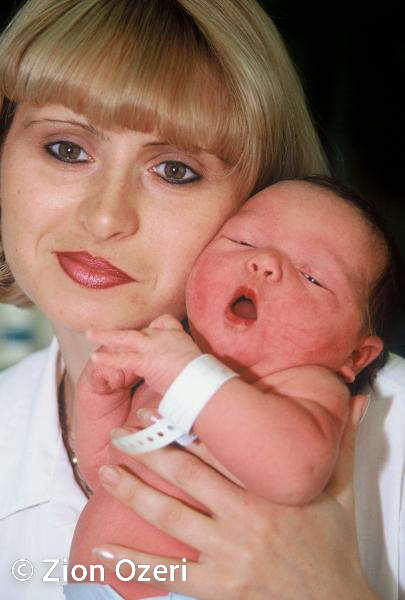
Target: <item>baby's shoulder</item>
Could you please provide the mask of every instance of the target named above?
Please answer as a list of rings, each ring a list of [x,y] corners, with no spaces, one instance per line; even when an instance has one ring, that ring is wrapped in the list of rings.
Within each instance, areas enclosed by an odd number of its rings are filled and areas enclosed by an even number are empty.
[[[322,397],[329,395],[337,396],[342,399],[348,399],[349,392],[347,387],[338,375],[331,370],[325,367],[316,365],[306,365],[304,366],[297,366],[272,373],[258,380],[254,385],[263,391],[269,391],[288,396],[306,398],[310,399]]]

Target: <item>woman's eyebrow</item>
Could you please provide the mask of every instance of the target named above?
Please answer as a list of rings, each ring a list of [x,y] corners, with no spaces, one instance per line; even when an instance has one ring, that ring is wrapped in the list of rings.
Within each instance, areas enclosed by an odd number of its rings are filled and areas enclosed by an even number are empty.
[[[144,143],[144,148],[155,147],[169,148],[168,149],[172,148],[181,152],[186,152],[189,154],[196,155],[203,154],[204,151],[201,149],[196,150],[198,151],[189,151],[183,150],[174,144],[164,140],[155,140],[157,141],[152,141]]]
[[[94,127],[93,125],[79,121],[59,119],[54,119],[45,118],[41,119],[33,120],[24,125],[24,129],[26,129],[32,125],[39,124],[44,122],[57,123],[68,124],[74,126],[79,126],[98,138],[103,141],[108,141],[109,139],[104,133],[104,132]]]
[[[215,154],[214,152],[204,148],[196,148],[193,150],[186,150],[179,147],[172,143],[168,142],[164,140],[154,140],[144,144],[144,148],[152,148],[173,149],[181,153],[185,153],[195,158],[196,160],[201,162],[201,166],[204,167],[203,162],[207,160],[214,161],[217,166],[222,170],[223,168],[228,169],[232,166],[222,155]]]

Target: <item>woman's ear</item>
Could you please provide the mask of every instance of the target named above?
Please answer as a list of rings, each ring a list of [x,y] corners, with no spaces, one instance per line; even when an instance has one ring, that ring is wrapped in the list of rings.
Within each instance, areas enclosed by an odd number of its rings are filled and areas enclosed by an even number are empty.
[[[353,351],[340,368],[338,372],[347,383],[352,383],[355,379],[356,375],[375,359],[379,356],[383,349],[384,345],[383,341],[378,336],[368,336],[363,338],[357,347]]]

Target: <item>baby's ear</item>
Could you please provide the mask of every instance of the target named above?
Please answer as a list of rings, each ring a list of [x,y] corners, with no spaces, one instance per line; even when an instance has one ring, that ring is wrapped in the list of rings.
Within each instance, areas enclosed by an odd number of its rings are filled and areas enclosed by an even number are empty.
[[[343,378],[345,382],[350,383],[354,382],[356,375],[375,359],[379,356],[383,349],[384,345],[383,341],[378,336],[368,336],[363,338],[357,347],[353,351],[340,368],[338,372]]]

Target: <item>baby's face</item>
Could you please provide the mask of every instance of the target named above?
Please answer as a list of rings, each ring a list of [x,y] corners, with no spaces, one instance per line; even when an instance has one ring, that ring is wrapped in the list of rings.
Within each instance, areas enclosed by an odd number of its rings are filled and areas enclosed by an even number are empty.
[[[186,291],[187,311],[193,335],[204,351],[211,351],[232,367],[238,369],[262,364],[264,373],[299,365],[320,364],[339,371],[366,333],[366,309],[369,290],[382,268],[383,262],[370,230],[356,210],[330,192],[306,182],[288,181],[271,186],[248,201],[242,209],[224,225],[219,233],[198,258],[189,277]]]

